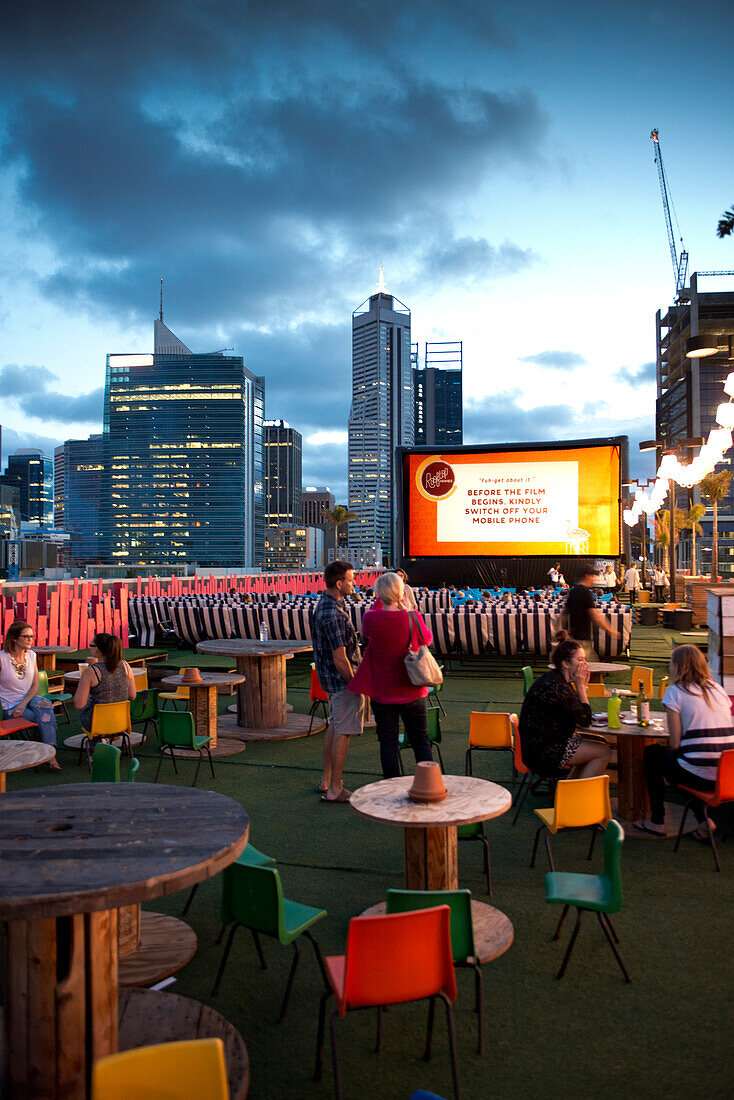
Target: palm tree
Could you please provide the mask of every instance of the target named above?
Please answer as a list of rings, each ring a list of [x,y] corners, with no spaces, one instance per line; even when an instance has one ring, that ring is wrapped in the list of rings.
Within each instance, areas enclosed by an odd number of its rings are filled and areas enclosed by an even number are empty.
[[[733,207],[726,211],[718,223],[717,230],[717,235],[719,238],[723,238],[734,233],[734,207]]]
[[[713,526],[711,572],[711,579],[715,584],[718,579],[718,504],[727,494],[733,473],[724,470],[711,474],[701,480],[699,487],[701,493],[704,498],[713,504]]]
[[[706,509],[705,505],[699,504],[692,504],[687,512],[683,521],[683,528],[691,531],[691,539],[692,543],[691,554],[691,573],[694,577],[697,573],[696,564],[696,536],[704,534],[699,521],[705,513]]]
[[[655,537],[663,552],[664,563],[668,561],[667,551],[670,543],[670,511],[666,509],[658,512],[655,516]],[[682,527],[684,523],[685,515],[681,509],[674,508],[673,540],[674,550],[678,544]]]
[[[326,509],[322,509],[321,518],[332,525],[334,529],[334,548],[336,553],[338,546],[339,529],[342,524],[360,519],[357,515],[344,506],[336,504],[333,510]]]

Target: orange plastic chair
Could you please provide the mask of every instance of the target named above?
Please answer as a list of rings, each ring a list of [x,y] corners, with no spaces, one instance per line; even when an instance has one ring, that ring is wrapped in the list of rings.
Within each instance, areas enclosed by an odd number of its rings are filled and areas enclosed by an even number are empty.
[[[190,696],[189,688],[183,685],[178,685],[175,692],[158,692],[158,699],[168,700],[172,701],[174,705],[174,709],[178,709],[177,703],[182,702],[185,704],[189,700]],[[179,675],[183,676],[186,667],[179,667]]]
[[[603,830],[612,817],[609,790],[609,776],[605,774],[597,777],[557,781],[553,808],[541,808],[534,811],[541,822],[536,832],[530,866],[534,868],[540,834],[546,829],[545,842],[550,870],[555,871],[549,836],[565,828],[583,828],[592,827],[592,835],[587,860],[592,857],[597,830]]]
[[[429,998],[430,1003],[424,1060],[429,1060],[431,1052],[435,999],[440,997],[446,1009],[454,1094],[459,1097],[459,1085],[455,1033],[452,1004],[457,994],[451,947],[449,905],[398,914],[356,917],[350,921],[345,955],[327,957],[325,963],[331,988],[322,995],[320,1003],[315,1074],[317,1080],[321,1079],[325,1026],[326,1002],[333,992],[337,1003],[330,1024],[335,1093],[338,1100],[343,1094],[336,1033],[336,1020],[354,1009],[378,1007],[377,1051],[381,1044],[382,1007]]]
[[[638,691],[638,684],[642,682],[644,692],[648,695],[648,698],[652,698],[654,694],[653,669],[643,666],[633,666],[631,674],[631,685],[630,689],[620,689],[618,694],[628,696],[635,696]]]
[[[533,773],[531,769],[525,766],[522,759],[522,747],[520,743],[520,728],[516,714],[513,714],[514,740],[512,755],[512,762],[514,766],[516,775],[521,775],[522,779],[515,795],[515,815],[512,820],[513,826],[516,822],[524,805],[530,789],[530,777]]]
[[[669,677],[665,675],[661,680],[658,686],[656,697],[658,700],[662,700],[664,694],[669,682]]]
[[[309,734],[313,726],[314,719],[319,707],[321,707],[324,720],[328,722],[328,695],[322,688],[314,665],[311,666],[310,687],[310,699],[312,704],[309,713],[310,719]]]
[[[587,685],[587,696],[589,699],[594,698],[607,698],[611,695],[605,688],[604,684],[590,684]]]
[[[473,750],[492,751],[506,751],[513,755],[514,740],[512,719],[510,713],[477,712],[472,710],[469,717],[469,739],[465,757],[465,774],[469,776],[473,775],[472,764],[472,754]],[[515,774],[513,765],[513,780]]]
[[[723,751],[719,759],[715,788],[713,792],[702,792],[680,784],[679,789],[691,794],[693,798],[686,802],[674,851],[678,850],[688,812],[694,800],[699,798],[704,804],[704,819],[715,861],[717,873],[721,871],[719,858],[708,810],[726,803],[734,802],[734,749]]]

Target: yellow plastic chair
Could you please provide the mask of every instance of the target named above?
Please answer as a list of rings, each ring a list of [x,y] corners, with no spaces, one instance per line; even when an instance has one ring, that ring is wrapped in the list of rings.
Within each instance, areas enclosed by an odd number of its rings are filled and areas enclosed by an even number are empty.
[[[538,844],[541,832],[546,829],[545,842],[550,870],[555,871],[549,836],[565,828],[592,828],[592,836],[587,861],[592,857],[597,830],[603,831],[612,816],[609,791],[609,776],[605,774],[600,776],[582,779],[561,780],[556,784],[554,807],[535,809],[535,813],[541,822],[536,832],[530,866],[534,868]]]
[[[669,682],[669,677],[666,676],[662,678],[658,686],[656,697],[658,700],[662,700],[664,694]]]
[[[514,739],[514,733],[513,716],[508,713],[478,712],[473,710],[470,714],[468,747],[465,756],[465,774],[469,776],[473,775],[472,764],[472,754],[473,750],[492,751],[505,751],[513,753]],[[513,780],[515,776],[514,761],[513,761]]]
[[[99,703],[94,706],[90,731],[83,729],[83,738],[80,746],[78,763],[81,763],[82,752],[86,750],[87,760],[91,771],[92,764],[90,750],[93,743],[101,738],[108,738],[112,740],[119,738],[122,740],[122,751],[132,756],[130,739],[131,727],[130,704],[128,700],[123,702]]]
[[[645,692],[651,699],[654,695],[653,669],[643,666],[633,666],[631,674],[631,685],[630,689],[617,689],[619,695],[627,697],[636,696],[638,691],[638,686],[641,680]]]
[[[218,1037],[151,1045],[98,1058],[92,1067],[91,1100],[186,1100],[190,1097],[200,1097],[209,1100],[229,1100],[230,1095],[227,1078],[223,1042]]]
[[[174,710],[179,708],[175,705],[179,702],[188,703],[190,696],[189,688],[179,684],[175,692],[159,692],[158,697],[159,700],[171,700],[174,704]],[[179,675],[183,676],[185,669],[184,667],[179,667]]]

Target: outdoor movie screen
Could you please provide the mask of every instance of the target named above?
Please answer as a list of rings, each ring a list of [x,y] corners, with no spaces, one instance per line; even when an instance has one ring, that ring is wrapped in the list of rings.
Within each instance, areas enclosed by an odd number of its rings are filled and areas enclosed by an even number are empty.
[[[583,446],[524,448],[517,446],[504,450],[470,448],[430,454],[410,452],[403,453],[403,495],[405,510],[406,554],[410,557],[488,556],[617,556],[620,548],[621,441],[586,441]]]

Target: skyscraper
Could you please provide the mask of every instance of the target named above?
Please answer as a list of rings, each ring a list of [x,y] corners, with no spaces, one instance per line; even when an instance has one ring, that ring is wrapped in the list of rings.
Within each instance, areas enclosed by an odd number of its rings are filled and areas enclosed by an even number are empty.
[[[414,443],[414,417],[411,363],[411,316],[409,308],[386,291],[380,268],[380,280],[376,291],[354,311],[352,319],[352,400],[348,426],[348,508],[360,518],[349,524],[349,546],[358,552],[379,543],[386,561],[393,564],[395,528],[397,513],[395,462],[395,447]]]
[[[83,565],[101,560],[105,553],[103,537],[101,508],[104,490],[109,478],[105,471],[106,461],[104,435],[96,434],[85,440],[68,440],[55,449],[54,515],[56,525],[71,534],[70,561],[72,565]]]
[[[20,494],[19,500],[21,518],[40,526],[53,527],[53,461],[42,452],[34,449],[20,449],[8,457],[6,473],[9,477],[18,479]]]
[[[104,411],[104,428],[107,462],[102,525],[109,558],[113,563],[161,565],[195,561],[204,566],[233,568],[258,566],[263,554],[263,478],[262,431],[265,381],[245,368],[242,358],[221,353],[195,354],[168,329],[161,319],[155,322],[153,355],[109,354],[107,360]]]
[[[264,506],[265,526],[296,527],[301,525],[302,461],[302,435],[282,420],[264,421],[263,430],[264,485]]]
[[[424,367],[419,366],[416,347],[414,356],[415,444],[431,446],[457,446],[463,444],[463,406],[462,389],[463,343],[459,341],[425,343]]]

